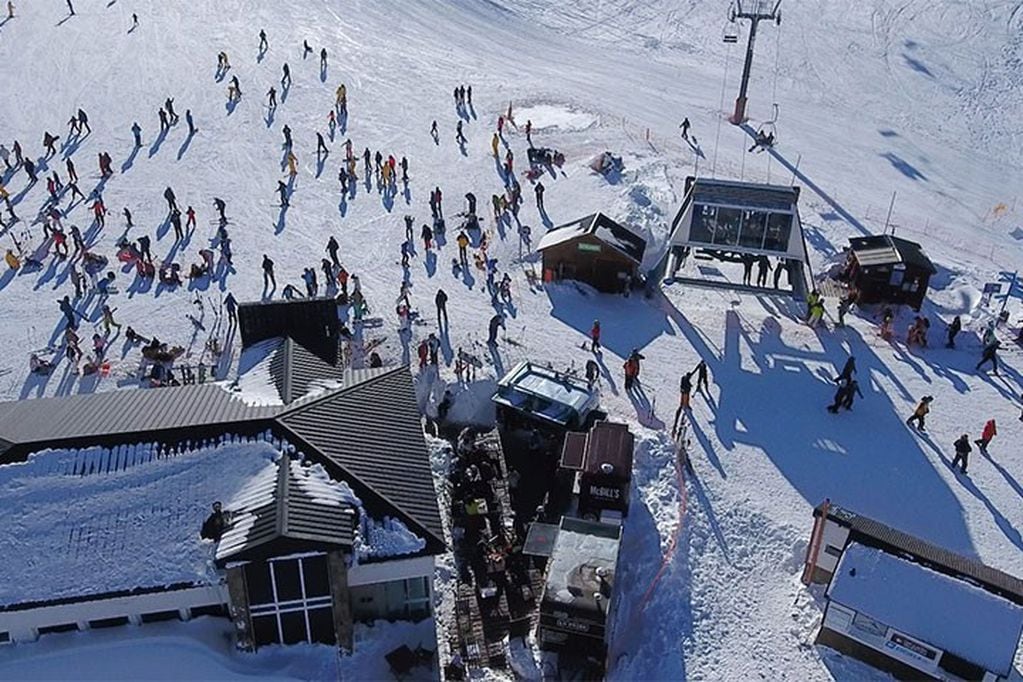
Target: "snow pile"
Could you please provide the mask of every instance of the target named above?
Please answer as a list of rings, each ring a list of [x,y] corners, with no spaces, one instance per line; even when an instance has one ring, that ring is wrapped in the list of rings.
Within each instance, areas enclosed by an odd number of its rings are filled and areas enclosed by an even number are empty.
[[[292,473],[301,488],[314,499],[321,502],[338,506],[351,506],[361,509],[362,503],[346,482],[333,480],[320,464],[306,465],[297,460],[292,460],[290,464]]]
[[[276,384],[270,372],[270,366],[276,353],[283,342],[283,338],[273,338],[259,342],[245,349],[239,356],[237,380],[232,384],[220,384],[227,390],[235,391],[243,401],[252,406],[280,406],[284,404]]]
[[[379,522],[366,515],[363,516],[359,537],[355,540],[359,559],[392,557],[413,554],[425,548],[427,542],[411,531],[400,520],[386,516]]]
[[[4,557],[6,573],[17,578],[0,582],[0,603],[5,605],[183,583],[207,583],[219,580],[212,563],[212,545],[199,539],[199,530],[214,500],[229,500],[255,476],[271,476],[281,449],[267,440],[229,438],[215,445],[167,450],[146,443],[114,449],[48,450],[33,454],[26,462],[0,466],[0,509],[4,510],[5,528],[0,537],[0,556]]]

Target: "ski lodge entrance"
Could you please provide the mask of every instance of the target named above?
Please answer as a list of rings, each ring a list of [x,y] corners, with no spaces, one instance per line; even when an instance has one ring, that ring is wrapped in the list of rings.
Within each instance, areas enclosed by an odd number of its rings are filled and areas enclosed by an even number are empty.
[[[781,289],[800,299],[806,296],[808,256],[798,209],[799,187],[782,186],[695,177],[686,178],[684,201],[672,223],[667,250],[656,272],[666,284],[678,282],[704,286],[715,286],[753,291]],[[728,266],[720,268],[711,263],[704,265],[699,262],[717,261]]]

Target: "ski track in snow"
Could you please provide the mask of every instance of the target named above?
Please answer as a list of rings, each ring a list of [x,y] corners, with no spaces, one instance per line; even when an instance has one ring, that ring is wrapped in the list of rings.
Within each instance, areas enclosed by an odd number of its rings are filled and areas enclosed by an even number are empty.
[[[841,0],[786,6],[782,27],[763,26],[749,92],[753,128],[779,107],[776,153],[747,155],[748,135],[722,121],[736,91],[745,32],[737,48],[721,44],[724,5],[688,0],[367,2],[296,2],[264,5],[227,0],[212,4],[89,4],[65,22],[62,5],[18,3],[18,16],[0,27],[5,95],[0,107],[0,141],[21,140],[28,156],[38,158],[44,129],[67,138],[66,119],[78,106],[88,111],[93,131],[73,152],[85,193],[97,185],[96,154],[107,149],[118,172],[103,187],[109,222],[92,236],[97,251],[112,258],[126,205],[137,222],[129,236],[154,235],[154,257],[174,256],[186,269],[215,232],[212,197],[227,199],[236,273],[198,289],[214,308],[228,289],[241,301],[262,295],[261,254],[277,260],[278,292],[321,258],[328,234],[338,236],[345,267],[359,275],[373,315],[385,322],[365,333],[388,363],[407,362],[391,307],[401,278],[398,247],[406,211],[423,224],[430,188],[443,188],[448,245],[428,259],[418,239],[410,268],[411,298],[428,323],[414,328],[411,349],[433,328],[433,296],[439,285],[450,295],[451,339],[441,350],[446,362],[461,347],[483,359],[482,379],[526,357],[580,369],[589,356],[578,348],[595,317],[603,321],[602,398],[613,417],[631,420],[641,435],[620,580],[622,588],[612,679],[864,679],[874,671],[812,644],[822,596],[798,583],[813,507],[825,497],[1017,574],[1023,574],[1023,465],[1013,453],[1021,431],[1015,399],[1021,391],[1019,350],[1005,348],[1003,378],[973,373],[986,314],[977,308],[983,284],[1022,264],[1020,236],[1023,143],[1015,124],[1023,104],[1019,3],[997,0],[849,4]],[[524,271],[540,267],[520,247],[513,222],[504,237],[487,218],[492,254],[512,274],[515,310],[505,334],[524,345],[502,344],[495,361],[480,344],[492,311],[478,270],[470,286],[450,273],[456,222],[465,191],[475,192],[483,216],[500,185],[489,147],[493,123],[512,101],[516,111],[537,111],[535,143],[565,152],[565,168],[543,178],[551,223],[560,224],[597,210],[631,221],[650,236],[651,255],[661,246],[691,172],[801,185],[801,208],[815,273],[833,264],[847,237],[882,231],[893,190],[898,195],[891,221],[900,236],[922,240],[939,269],[927,307],[935,344],[952,314],[967,316],[959,351],[909,349],[877,339],[873,310],[860,314],[845,331],[814,332],[799,324],[789,303],[772,297],[674,288],[653,301],[597,296],[569,284],[531,290]],[[115,389],[138,363],[138,352],[113,339],[114,377],[79,381],[62,363],[48,382],[27,381],[26,351],[48,345],[59,317],[54,300],[72,290],[65,264],[47,261],[41,273],[1,273],[0,394],[13,398]],[[118,321],[188,349],[188,362],[198,361],[206,338],[187,322],[195,292],[140,289],[118,269]],[[682,504],[672,456],[657,429],[673,417],[678,377],[702,356],[715,383],[709,399],[696,396],[685,513],[677,547],[642,613],[635,612],[668,548]],[[358,155],[365,147],[409,158],[411,186],[388,203],[361,176],[354,198],[339,204],[337,170],[347,136]],[[990,461],[974,455],[968,480],[949,471],[951,441],[964,430],[974,433],[993,415],[1000,425]],[[857,356],[864,395],[850,414],[827,415],[835,374],[850,350]],[[320,177],[313,152],[339,82],[347,83],[350,119],[333,141]],[[164,188],[198,211],[199,230],[176,249],[166,234]],[[273,188],[284,175],[281,127],[292,127],[300,169],[289,210],[281,216]],[[620,364],[632,347],[644,349],[643,387],[654,408],[634,405],[623,393]],[[6,183],[22,219],[13,230],[19,238],[46,198],[45,181],[28,191],[20,174]],[[471,82],[476,116],[466,121],[466,154],[457,148],[451,89]],[[181,117],[190,108],[200,131],[189,141],[182,122],[156,143],[156,110],[169,95]],[[624,157],[626,170],[616,185],[590,173],[586,162],[606,148]],[[924,393],[937,396],[926,439],[908,432],[901,422]],[[435,585],[441,622],[450,614],[452,558],[444,555]],[[264,93],[278,82],[286,60],[295,82],[269,118]],[[524,205],[520,217],[537,241],[545,229],[522,175]],[[505,133],[520,173],[527,155],[524,135],[512,125]],[[676,140],[681,117],[689,116],[703,157]],[[321,82],[317,54],[302,59],[301,40],[330,51],[326,80]],[[63,221],[87,231],[92,213],[80,202]],[[225,106],[227,82],[237,74],[244,96],[233,110]],[[226,49],[233,67],[221,82],[214,80],[216,52]],[[132,157],[130,127],[137,119],[145,145]],[[86,340],[99,320],[95,299],[87,306]],[[271,48],[256,62],[259,28],[267,29]],[[434,469],[440,481],[447,464],[435,446]],[[515,666],[530,674],[530,655],[518,651]],[[128,35],[131,11],[140,13],[140,28]],[[47,162],[65,176],[62,156]],[[427,133],[437,119],[440,145]]]

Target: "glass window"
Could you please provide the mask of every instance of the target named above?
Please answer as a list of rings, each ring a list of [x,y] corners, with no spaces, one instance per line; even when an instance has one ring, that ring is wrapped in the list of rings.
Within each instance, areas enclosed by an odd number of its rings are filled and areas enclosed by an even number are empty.
[[[327,644],[332,644],[336,643],[336,638],[332,610],[328,608],[308,610],[308,616],[311,641]]]
[[[763,248],[766,250],[786,252],[788,248],[793,218],[792,214],[772,213],[768,215],[767,228],[767,233]]]
[[[325,556],[318,556],[316,557],[306,558],[302,559],[302,569],[305,588],[305,594],[306,598],[310,598],[320,596],[329,596],[330,592],[328,578],[328,574],[327,561]]]
[[[254,634],[254,639],[256,647],[264,645],[278,643],[280,642],[276,613],[271,615],[254,617],[252,618]]]
[[[270,579],[269,570],[269,564],[261,562],[255,562],[245,565],[244,572],[249,601],[253,605],[274,603]]]
[[[709,206],[695,205],[693,210],[691,227],[690,232],[690,241],[705,243],[712,243],[714,233],[716,229],[716,224],[717,208]]]
[[[428,591],[426,579],[427,578],[420,577],[406,580],[407,592],[407,596],[409,600],[422,599],[428,597]]]
[[[742,211],[738,209],[718,207],[717,212],[717,227],[714,238],[714,245],[723,245],[734,246],[738,244],[739,231],[742,215]]]
[[[284,644],[291,644],[308,641],[305,616],[305,611],[300,610],[281,613],[280,616]]]
[[[301,586],[299,572],[299,565],[297,560],[272,562],[274,573],[275,585],[278,603],[298,600],[302,598]]]
[[[767,226],[767,214],[760,211],[744,211],[741,230],[739,238],[739,245],[745,247],[758,249],[762,248]]]

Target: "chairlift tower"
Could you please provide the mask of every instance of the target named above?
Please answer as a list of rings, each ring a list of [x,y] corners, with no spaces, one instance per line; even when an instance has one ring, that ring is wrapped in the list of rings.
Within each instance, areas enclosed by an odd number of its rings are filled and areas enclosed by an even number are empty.
[[[746,110],[748,85],[754,53],[754,47],[758,26],[761,21],[773,21],[779,26],[781,22],[780,4],[782,0],[735,0],[729,10],[729,20],[734,23],[738,19],[750,20],[750,29],[739,94],[736,100],[734,112],[729,121],[735,125],[741,125],[746,119]]]

